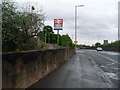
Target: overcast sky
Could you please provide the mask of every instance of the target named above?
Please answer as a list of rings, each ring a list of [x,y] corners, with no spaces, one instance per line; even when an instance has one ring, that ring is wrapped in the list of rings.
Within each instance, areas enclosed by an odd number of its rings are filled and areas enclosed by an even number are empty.
[[[78,19],[77,36],[78,43],[81,44],[86,44],[90,45],[95,44],[99,39],[99,42],[103,43],[103,40],[109,40],[109,42],[114,41],[118,39],[118,1],[120,0],[25,0],[26,3],[27,2],[37,2],[35,6],[42,8],[46,13],[45,15],[46,17],[45,24],[53,26],[54,22],[54,18],[63,18],[64,23],[62,32],[61,30],[60,33],[61,35],[66,34],[68,33],[74,42],[74,35],[75,31],[74,27],[75,5],[85,5],[84,7],[80,7],[77,9],[78,15],[77,13]],[[23,0],[13,0],[20,3],[23,2],[24,2]],[[56,34],[56,31],[55,32]]]

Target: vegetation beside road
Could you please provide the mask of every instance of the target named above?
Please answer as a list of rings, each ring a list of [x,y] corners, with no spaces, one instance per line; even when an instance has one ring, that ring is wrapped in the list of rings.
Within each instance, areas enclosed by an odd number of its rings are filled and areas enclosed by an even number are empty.
[[[112,42],[108,44],[105,45],[104,43],[102,46],[102,47],[104,50],[111,51],[115,51],[120,52],[120,40],[114,42]]]
[[[2,51],[4,52],[17,51],[34,50],[46,49],[48,48],[47,43],[53,44],[57,44],[57,34],[54,34],[53,29],[52,27],[48,25],[46,27],[44,24],[45,15],[43,11],[44,10],[36,11],[34,10],[37,9],[33,6],[31,6],[31,10],[23,9],[20,11],[18,7],[17,8],[16,3],[12,2],[10,2],[6,1],[2,2],[2,36]],[[74,47],[74,46],[71,39],[68,34],[64,35],[60,35],[59,33],[59,40],[60,38],[59,47]],[[25,8],[28,8],[24,6],[22,6]]]
[[[104,49],[102,50],[115,51],[119,51],[120,53],[120,40],[119,40],[106,44],[102,44],[98,42],[94,44],[96,45],[91,46],[87,45],[83,45],[85,44],[82,45],[78,45],[77,47],[81,49],[97,49],[95,48],[100,47]]]

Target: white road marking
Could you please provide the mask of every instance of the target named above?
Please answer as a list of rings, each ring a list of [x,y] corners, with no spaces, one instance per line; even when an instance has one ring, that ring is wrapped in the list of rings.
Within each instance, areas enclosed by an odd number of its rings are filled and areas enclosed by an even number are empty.
[[[107,67],[105,66],[99,66],[103,68],[108,68],[118,70],[118,68]]]
[[[111,64],[106,64],[108,65],[112,65],[116,63],[109,63]]]
[[[105,72],[104,74],[113,79],[118,80],[118,76],[114,73]]]
[[[100,56],[109,60],[110,61],[114,62],[114,63],[118,64],[118,61],[116,61],[112,59],[107,57],[100,54],[97,54]]]
[[[114,52],[103,51],[99,53],[102,53],[112,55],[120,55],[118,54],[120,53]]]

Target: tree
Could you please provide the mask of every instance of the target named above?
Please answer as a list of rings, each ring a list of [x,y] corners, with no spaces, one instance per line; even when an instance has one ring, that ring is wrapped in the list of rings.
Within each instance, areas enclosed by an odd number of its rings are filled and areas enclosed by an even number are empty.
[[[81,44],[77,46],[78,48],[83,49],[87,46],[83,44]]]
[[[72,45],[72,41],[68,34],[64,35],[62,35],[60,39],[60,45],[64,47],[72,47],[73,43]]]
[[[15,51],[19,49],[20,50],[26,50],[25,46],[26,48],[27,46],[27,50],[32,49],[36,49],[34,48],[28,47],[28,43],[29,45],[32,43],[27,42],[31,40],[34,44],[36,41],[35,39],[29,39],[31,38],[35,38],[35,37],[37,38],[41,30],[41,28],[44,24],[42,23],[44,16],[45,15],[41,12],[40,14],[36,13],[22,11],[22,12],[16,10],[16,9],[13,2],[3,2],[2,7],[2,13],[3,11],[2,18],[2,22],[3,20],[2,26],[3,30],[2,31],[2,35],[3,51]]]
[[[98,41],[95,45],[95,47],[101,47],[101,45]]]
[[[50,25],[46,25],[46,27],[45,25],[43,29],[44,41],[47,41],[45,42],[47,43],[52,43],[52,41],[54,36],[53,33],[54,35],[53,29]],[[45,39],[46,39],[47,40],[45,40]]]
[[[50,43],[57,44],[57,34],[51,34],[50,37]],[[60,35],[59,34],[59,36],[60,36]]]
[[[2,5],[2,14],[3,12],[2,17],[2,22],[3,20],[2,25],[3,30],[2,31],[2,39],[3,51],[12,51],[16,49],[17,41],[16,43],[16,38],[18,31],[19,31],[17,27],[16,28],[15,18],[17,15],[17,14],[15,10],[14,3],[8,2],[3,2]]]

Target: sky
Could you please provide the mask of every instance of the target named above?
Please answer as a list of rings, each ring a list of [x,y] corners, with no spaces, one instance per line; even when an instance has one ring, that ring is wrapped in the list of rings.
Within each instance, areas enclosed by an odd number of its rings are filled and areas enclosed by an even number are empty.
[[[35,9],[42,8],[45,13],[45,25],[51,25],[54,29],[54,19],[57,18],[62,18],[63,20],[63,30],[59,31],[61,35],[65,34],[69,34],[69,35],[74,42],[75,38],[75,5],[84,5],[84,7],[78,7],[77,10],[77,23],[78,21],[77,28],[77,36],[78,44],[84,44],[91,45],[97,43],[95,42],[99,42],[103,44],[103,40],[108,40],[109,42],[114,41],[118,39],[118,1],[120,0],[24,0],[13,0],[19,3],[29,2],[34,3]],[[57,31],[53,31],[56,33],[57,33]]]

